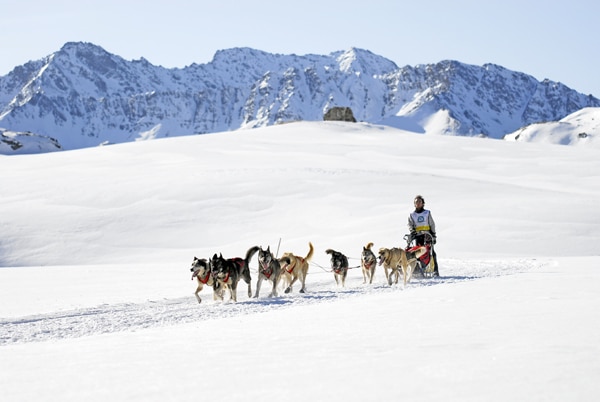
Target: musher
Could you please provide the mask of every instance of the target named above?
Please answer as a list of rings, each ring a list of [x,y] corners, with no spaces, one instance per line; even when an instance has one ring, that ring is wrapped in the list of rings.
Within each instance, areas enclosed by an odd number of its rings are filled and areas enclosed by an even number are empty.
[[[435,224],[430,211],[424,208],[425,204],[425,200],[421,195],[417,195],[414,199],[415,210],[411,212],[408,218],[408,228],[410,232],[410,238],[415,240],[416,245],[421,246],[425,244],[425,237],[424,233],[430,233],[433,239],[433,244],[436,244],[436,237]],[[439,277],[439,267],[434,247],[432,247],[432,257],[434,261],[434,277]]]

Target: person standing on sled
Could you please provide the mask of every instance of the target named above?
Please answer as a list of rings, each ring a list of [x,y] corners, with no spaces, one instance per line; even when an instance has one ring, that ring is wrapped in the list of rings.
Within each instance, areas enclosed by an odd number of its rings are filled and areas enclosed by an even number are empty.
[[[425,242],[425,237],[424,233],[430,233],[433,239],[433,244],[436,244],[436,239],[435,224],[430,211],[425,209],[425,200],[421,195],[417,195],[414,199],[415,210],[411,212],[408,218],[408,228],[410,232],[410,238],[415,240],[416,245],[422,246]],[[434,277],[439,277],[438,262],[435,250],[432,246],[432,257],[434,261]]]

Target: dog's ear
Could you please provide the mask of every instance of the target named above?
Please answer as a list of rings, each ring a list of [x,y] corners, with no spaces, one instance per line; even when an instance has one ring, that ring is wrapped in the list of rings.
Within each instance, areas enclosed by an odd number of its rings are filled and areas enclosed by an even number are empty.
[[[266,251],[269,252],[270,252],[270,245],[268,246]]]

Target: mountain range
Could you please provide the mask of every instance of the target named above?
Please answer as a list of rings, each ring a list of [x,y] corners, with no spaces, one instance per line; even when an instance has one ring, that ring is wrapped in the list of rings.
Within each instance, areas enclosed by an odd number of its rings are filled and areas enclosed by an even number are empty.
[[[556,122],[583,109],[600,107],[600,100],[594,96],[581,94],[558,82],[543,80],[493,64],[477,66],[449,60],[433,64],[398,67],[394,62],[366,50],[354,48],[325,55],[289,55],[273,54],[249,48],[236,48],[218,51],[209,63],[169,69],[153,65],[144,59],[128,61],[91,43],[69,42],[53,54],[17,67],[0,79],[0,154],[30,153],[73,149],[148,139],[237,130],[303,120],[322,120],[324,113],[333,106],[349,106],[358,121],[388,125],[419,133],[490,137],[498,140],[536,123]]]

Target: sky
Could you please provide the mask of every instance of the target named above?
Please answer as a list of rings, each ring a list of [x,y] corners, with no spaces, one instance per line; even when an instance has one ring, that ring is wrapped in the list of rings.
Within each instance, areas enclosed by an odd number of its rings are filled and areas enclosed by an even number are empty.
[[[400,66],[433,63],[450,59],[469,64],[481,65],[491,63],[534,76],[538,80],[548,79],[560,82],[580,92],[600,97],[600,78],[596,68],[600,64],[599,41],[596,29],[600,3],[591,0],[527,1],[508,0],[502,1],[434,0],[425,2],[380,0],[358,1],[305,0],[301,2],[262,0],[247,2],[232,0],[212,1],[158,0],[60,0],[51,2],[40,0],[0,1],[0,50],[0,75],[5,75],[15,67],[31,60],[38,60],[58,50],[67,42],[90,42],[128,60],[144,58],[153,64],[171,68],[209,62],[218,50],[236,47],[249,47],[273,53],[290,54],[325,54],[354,47],[366,49],[391,60]]]
[[[393,128],[360,123],[300,122],[243,131],[142,141],[54,153],[0,157],[2,192],[0,201],[0,385],[3,400],[12,402],[257,401],[461,401],[596,401],[600,392],[600,319],[600,208],[600,162],[597,149],[463,137],[418,135]],[[258,298],[249,298],[243,281],[237,290],[238,302],[214,301],[211,288],[203,288],[199,305],[189,267],[194,257],[209,258],[217,252],[228,258],[244,256],[251,246],[269,247],[278,257],[287,252],[306,257],[309,241],[315,246],[303,295],[295,284],[291,293],[268,298],[270,285],[264,282]],[[412,279],[407,285],[386,283],[383,267],[377,266],[372,284],[365,284],[359,267],[362,248],[371,241],[376,254],[381,247],[403,246],[407,219],[417,193],[423,194],[436,226],[440,278]],[[336,286],[329,265],[328,247],[347,255],[350,268],[345,287]],[[256,291],[257,256],[251,258],[252,290]]]

